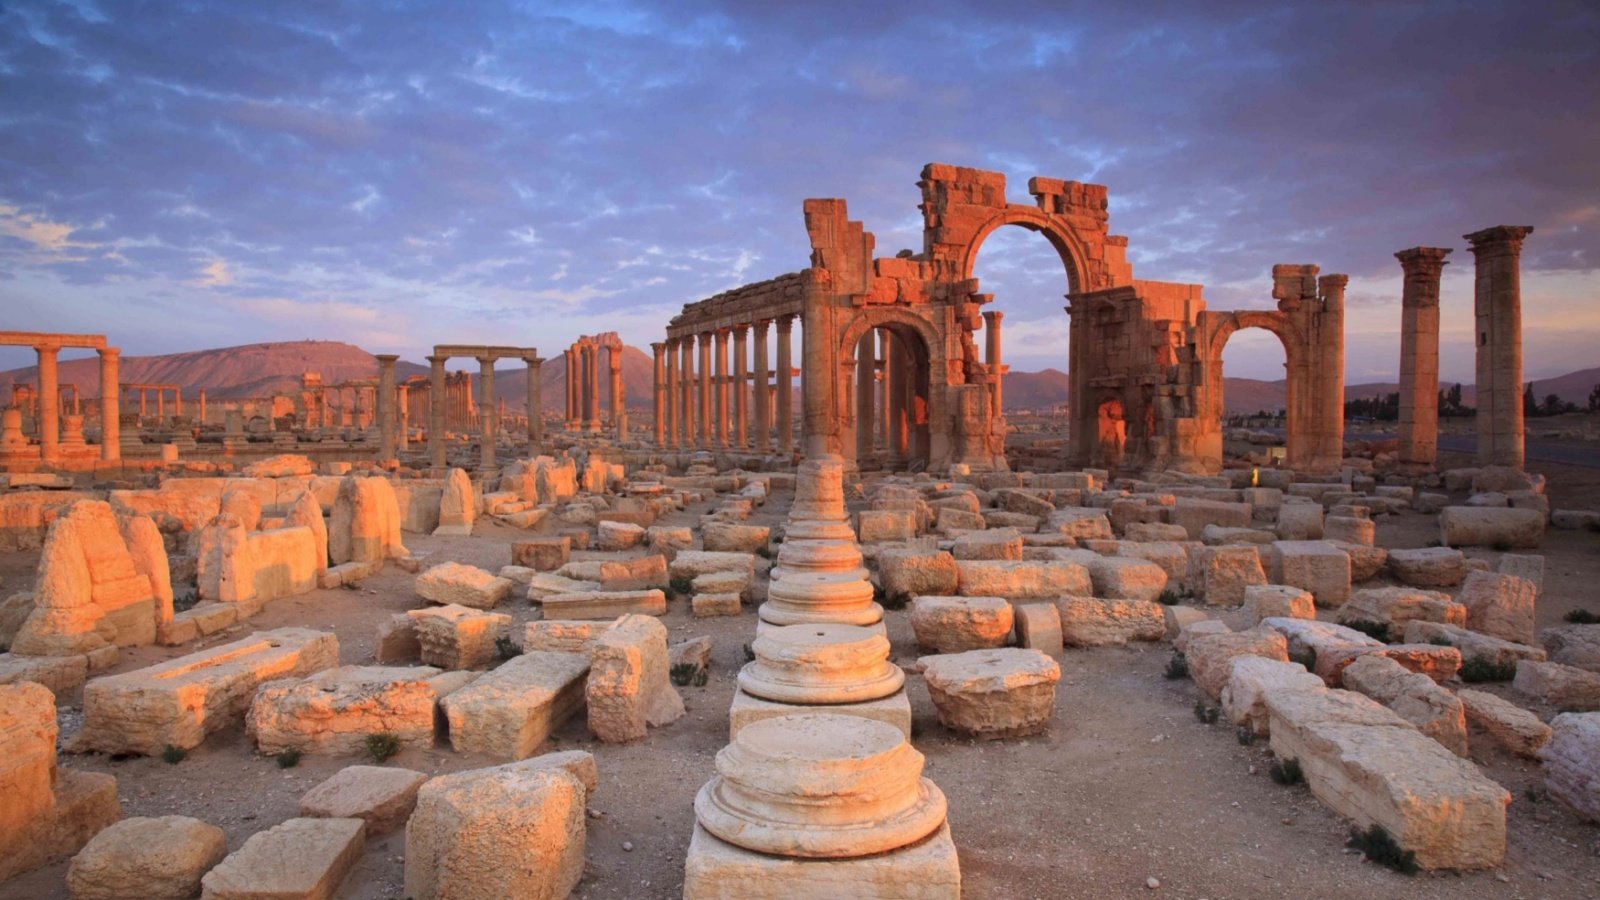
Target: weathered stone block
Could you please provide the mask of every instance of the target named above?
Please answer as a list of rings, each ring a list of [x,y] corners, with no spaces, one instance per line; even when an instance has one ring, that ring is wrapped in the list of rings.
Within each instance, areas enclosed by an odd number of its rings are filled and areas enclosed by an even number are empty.
[[[1453,694],[1428,677],[1408,670],[1392,659],[1378,654],[1360,656],[1342,671],[1342,682],[1345,687],[1372,698],[1383,704],[1458,756],[1467,757],[1468,747],[1465,715],[1462,702]]]
[[[1502,546],[1512,548],[1537,548],[1542,540],[1546,522],[1546,513],[1535,509],[1452,506],[1444,508],[1439,517],[1441,542],[1447,546]]]
[[[880,580],[885,596],[892,601],[906,600],[920,595],[949,595],[956,592],[958,585],[958,570],[955,559],[950,553],[932,550],[893,549],[880,552],[877,558]]]
[[[1552,729],[1531,712],[1490,693],[1463,688],[1455,694],[1463,706],[1468,722],[1482,729],[1513,754],[1527,758],[1535,758],[1537,752],[1550,738]]]
[[[365,841],[365,821],[355,818],[294,818],[255,834],[203,877],[203,900],[324,900],[331,898],[360,857]]]
[[[1054,603],[1021,603],[1013,608],[1013,623],[1015,643],[1018,647],[1038,650],[1052,656],[1062,653],[1064,642],[1060,612]]]
[[[990,649],[924,657],[924,677],[941,724],[955,731],[984,738],[1004,738],[1036,733],[1047,729],[1053,710],[1056,683],[1060,680],[1060,666],[1038,650],[1012,649]]]
[[[1256,656],[1281,662],[1288,662],[1288,643],[1281,634],[1265,626],[1259,626],[1242,632],[1196,633],[1191,635],[1182,649],[1188,664],[1190,677],[1206,696],[1215,701],[1219,700],[1223,689],[1231,676],[1235,658],[1246,656]]]
[[[1267,547],[1264,555],[1270,567],[1270,576],[1273,582],[1301,588],[1311,593],[1317,605],[1325,607],[1337,607],[1345,603],[1351,593],[1351,566],[1348,554],[1326,541],[1277,541]]]
[[[1198,599],[1209,605],[1222,605],[1237,606],[1243,603],[1245,589],[1250,585],[1267,584],[1268,580],[1260,562],[1258,550],[1255,546],[1200,546],[1189,552],[1187,583]]]
[[[497,658],[496,640],[508,634],[512,617],[501,613],[491,613],[452,604],[407,612],[415,624],[422,663],[444,669],[476,669],[486,667]]]
[[[1600,710],[1600,674],[1557,663],[1522,659],[1518,664],[1512,686],[1517,690],[1542,702],[1567,711],[1586,711]]]
[[[1153,641],[1162,639],[1166,632],[1166,620],[1161,606],[1153,602],[1136,600],[1103,600],[1068,595],[1061,597],[1056,603],[1062,636],[1066,645],[1075,647],[1123,645],[1131,641]]]
[[[1220,701],[1223,712],[1233,724],[1248,728],[1259,737],[1269,734],[1270,724],[1265,699],[1269,692],[1281,690],[1326,690],[1325,683],[1298,663],[1286,662],[1254,655],[1243,655],[1232,658],[1229,677],[1221,692]]]
[[[344,768],[303,795],[299,802],[299,816],[311,818],[355,818],[365,821],[368,837],[386,833],[404,825],[415,805],[418,790],[429,778],[423,773],[401,768],[361,765]]]
[[[502,578],[480,568],[453,562],[447,562],[431,567],[416,578],[415,587],[417,595],[427,601],[444,605],[456,604],[475,609],[491,609],[508,596],[515,585],[510,579]]]
[[[647,726],[659,727],[677,720],[685,712],[682,700],[670,682],[669,673],[666,628],[657,620],[649,616],[627,615],[597,638],[591,652],[592,667],[587,684],[586,693],[589,710],[589,728],[601,741],[623,743],[645,738]]]
[[[272,681],[259,687],[246,718],[246,730],[255,740],[260,753],[271,756],[289,748],[308,753],[351,754],[362,752],[369,735],[393,734],[404,747],[428,748],[433,744],[435,693],[428,680],[441,671],[431,667],[372,667],[344,666],[323,671],[302,679]]]
[[[613,619],[619,616],[634,614],[657,616],[667,614],[667,602],[665,593],[658,589],[623,591],[595,591],[555,594],[544,597],[541,602],[546,616],[558,619]]]
[[[1531,582],[1515,576],[1476,571],[1469,573],[1455,600],[1466,608],[1466,626],[1480,633],[1523,644],[1532,644],[1536,641],[1535,610],[1537,590]]]
[[[552,732],[585,705],[585,676],[590,672],[589,658],[576,653],[526,651],[440,701],[448,721],[452,747],[458,752],[477,752],[504,759],[521,760],[534,754]]]
[[[1390,550],[1388,564],[1396,579],[1407,585],[1426,588],[1453,587],[1460,584],[1466,576],[1466,561],[1460,551],[1447,547]]]
[[[1316,611],[1313,595],[1298,587],[1276,584],[1246,586],[1243,606],[1240,611],[1240,619],[1252,626],[1269,617],[1316,619]]]
[[[1053,599],[1065,593],[1081,596],[1093,595],[1092,582],[1087,568],[1079,564],[1062,561],[1011,561],[957,560],[956,564],[958,576],[958,593],[963,596],[979,596],[998,597],[1012,600]]]
[[[188,900],[200,893],[202,877],[227,855],[226,839],[221,829],[197,819],[181,816],[165,816],[157,818],[136,817],[122,820],[97,833],[73,859],[65,878],[73,900]]]
[[[914,600],[910,615],[911,624],[919,646],[926,652],[952,653],[1002,646],[1010,635],[1014,622],[1011,604],[999,597],[947,596],[921,596]]]
[[[551,537],[536,538],[513,542],[511,546],[513,564],[530,568],[542,572],[554,571],[569,562],[571,557],[572,541],[570,536],[563,535]]]
[[[1561,713],[1550,722],[1551,738],[1537,753],[1544,765],[1546,786],[1550,794],[1569,806],[1589,821],[1600,822],[1600,713]]]

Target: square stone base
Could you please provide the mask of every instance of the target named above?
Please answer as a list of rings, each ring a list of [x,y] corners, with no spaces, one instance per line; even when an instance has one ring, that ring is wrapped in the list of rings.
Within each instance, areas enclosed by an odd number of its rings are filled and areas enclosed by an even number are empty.
[[[758,616],[756,634],[758,637],[765,631],[772,628],[783,627],[768,622]],[[863,626],[887,638],[888,638],[887,627],[885,621],[881,620],[873,625]]]
[[[755,697],[737,688],[729,711],[730,729],[729,737],[730,743],[743,727],[772,717],[807,712],[820,712],[853,716],[885,722],[899,728],[910,740],[912,727],[912,711],[908,696],[903,689],[888,697],[877,700],[848,704],[824,705],[800,705],[775,702]]]
[[[843,860],[801,859],[771,856],[735,847],[706,832],[697,822],[687,855],[683,900],[934,900],[957,900],[961,897],[959,861],[947,824],[916,845],[874,856]]]

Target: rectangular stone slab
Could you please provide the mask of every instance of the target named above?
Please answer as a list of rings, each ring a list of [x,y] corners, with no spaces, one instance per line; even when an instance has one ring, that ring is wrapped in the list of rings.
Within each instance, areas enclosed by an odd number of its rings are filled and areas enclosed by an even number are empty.
[[[295,818],[255,834],[204,876],[202,900],[330,900],[364,849],[365,822],[357,818]]]
[[[909,698],[903,689],[888,697],[859,703],[820,705],[797,705],[775,702],[752,696],[737,688],[730,709],[729,739],[730,744],[743,727],[768,718],[799,713],[814,712],[854,716],[888,723],[900,729],[909,740],[911,736],[912,714]]]
[[[745,850],[722,841],[696,824],[685,864],[684,900],[883,900],[959,900],[961,893],[959,861],[947,824],[920,843],[888,853],[853,859],[800,859],[772,856]]]
[[[634,613],[657,616],[667,614],[667,602],[664,592],[657,590],[641,590],[637,591],[597,591],[551,595],[544,598],[542,604],[546,617],[557,619],[612,619],[625,614]]]
[[[441,701],[449,722],[451,745],[458,752],[479,752],[501,759],[518,760],[532,756],[550,733],[585,706],[585,683],[589,668],[588,655],[576,653],[533,651],[523,653]]]
[[[74,750],[156,755],[170,745],[187,750],[199,745],[209,733],[240,722],[261,683],[273,679],[304,676],[338,665],[338,644],[336,635],[303,628],[285,628],[257,633],[246,638],[143,669],[91,680],[83,690],[84,725],[74,745]]]

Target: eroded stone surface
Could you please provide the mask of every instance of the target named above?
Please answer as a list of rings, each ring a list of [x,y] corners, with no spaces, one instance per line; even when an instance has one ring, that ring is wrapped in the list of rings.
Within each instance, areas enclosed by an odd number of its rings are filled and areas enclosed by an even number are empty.
[[[66,876],[67,886],[74,900],[188,900],[201,892],[201,878],[227,855],[227,842],[221,829],[197,819],[183,816],[166,816],[154,818],[137,817],[121,820],[97,834],[73,859]]]
[[[924,677],[941,723],[952,730],[987,738],[1001,738],[1036,733],[1047,728],[1053,711],[1056,684],[1060,679],[1060,666],[1040,651],[1002,648],[924,657]]]
[[[358,818],[295,818],[250,836],[243,845],[203,876],[203,900],[275,900],[293,898],[324,900],[331,898],[361,855],[365,841],[365,822]]]

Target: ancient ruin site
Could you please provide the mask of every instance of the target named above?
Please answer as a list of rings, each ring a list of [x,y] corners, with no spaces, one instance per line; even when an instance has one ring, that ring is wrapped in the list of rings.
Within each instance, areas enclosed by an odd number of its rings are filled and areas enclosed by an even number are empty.
[[[361,8],[25,2],[0,9],[0,481],[0,900],[311,900],[1027,898],[1596,898],[1600,884],[1600,9],[1561,2],[1428,8],[1210,4],[1149,11],[694,3]]]

